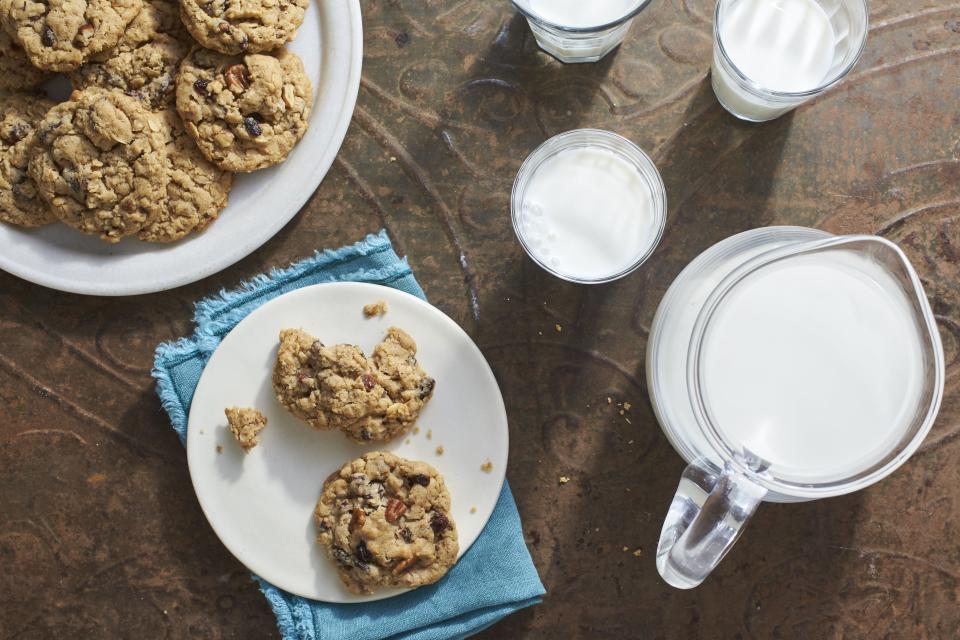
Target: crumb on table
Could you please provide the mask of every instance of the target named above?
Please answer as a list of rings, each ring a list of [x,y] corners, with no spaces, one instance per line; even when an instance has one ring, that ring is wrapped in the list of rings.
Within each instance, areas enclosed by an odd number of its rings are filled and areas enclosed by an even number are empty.
[[[432,439],[432,430],[430,429],[427,430],[426,437],[428,439]]]
[[[374,303],[364,305],[363,309],[363,313],[366,318],[371,318],[385,315],[388,309],[387,303],[383,300],[380,300]]]
[[[437,446],[435,451],[437,456],[443,455],[444,451],[444,447],[442,446]]]
[[[418,427],[414,427],[413,430],[413,434],[416,435],[420,433],[420,428]]]
[[[216,447],[216,451],[218,454],[222,454],[223,450],[223,448],[221,445],[217,445]]]
[[[560,476],[559,479],[559,484],[562,485],[566,484],[570,481],[570,477],[566,476]]]
[[[267,419],[258,409],[245,407],[229,407],[224,410],[230,430],[238,443],[247,453],[258,444],[259,433],[267,424]]]
[[[488,459],[480,466],[480,469],[485,472],[488,473],[492,472],[493,468],[493,466],[492,462]]]
[[[475,514],[477,512],[477,508],[474,506],[470,508],[470,512],[471,514]]]

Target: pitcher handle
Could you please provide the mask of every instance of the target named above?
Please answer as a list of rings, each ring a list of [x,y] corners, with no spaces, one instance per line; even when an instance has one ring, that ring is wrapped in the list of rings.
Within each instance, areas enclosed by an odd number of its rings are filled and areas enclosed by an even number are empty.
[[[688,589],[699,585],[719,563],[732,547],[741,534],[743,527],[754,513],[767,491],[728,463],[720,474],[697,464],[689,464],[683,474],[665,520],[658,545],[656,560],[660,575],[669,584],[677,588]]]

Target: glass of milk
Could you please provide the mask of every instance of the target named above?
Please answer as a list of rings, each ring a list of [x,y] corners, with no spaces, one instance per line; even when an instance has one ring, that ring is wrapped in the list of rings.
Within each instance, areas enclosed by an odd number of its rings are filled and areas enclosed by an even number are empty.
[[[522,165],[514,183],[511,199],[512,222],[519,241],[530,257],[544,269],[561,278],[572,282],[589,284],[604,283],[623,277],[636,269],[652,254],[663,232],[666,220],[666,192],[659,173],[650,158],[632,142],[614,133],[592,129],[579,129],[555,136],[536,149]]]
[[[596,62],[620,44],[630,27],[633,19],[651,0],[512,0],[514,5],[526,18],[539,46],[545,51],[565,63]]]
[[[945,374],[943,350],[932,311],[917,275],[903,252],[895,244],[876,236],[834,236],[819,230],[793,227],[771,227],[738,234],[710,248],[684,269],[665,294],[652,324],[647,353],[647,378],[654,411],[672,446],[689,462],[665,520],[657,552],[657,565],[663,579],[675,587],[690,588],[700,584],[725,555],[761,502],[804,502],[849,493],[874,484],[898,469],[919,447],[932,426],[942,400]]]
[[[712,69],[712,86],[719,101],[728,112],[741,119],[756,122],[772,120],[825,91],[842,80],[857,62],[864,48],[868,29],[868,0],[718,0],[714,19],[714,55]]]

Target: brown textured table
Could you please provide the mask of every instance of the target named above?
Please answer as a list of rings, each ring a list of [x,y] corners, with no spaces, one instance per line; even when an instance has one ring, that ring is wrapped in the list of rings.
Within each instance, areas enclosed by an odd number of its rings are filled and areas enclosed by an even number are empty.
[[[526,27],[503,0],[370,0],[364,3],[365,65],[358,106],[349,135],[331,172],[301,214],[257,253],[219,275],[171,292],[118,300],[58,294],[0,273],[0,638],[274,638],[273,617],[243,568],[218,542],[195,502],[182,451],[155,397],[149,371],[155,344],[190,331],[191,301],[263,270],[385,227],[413,266],[431,301],[459,322],[479,344],[500,380],[510,417],[512,446],[508,473],[523,516],[527,541],[549,593],[543,604],[517,614],[483,634],[488,638],[960,638],[960,347],[960,5],[950,0],[872,0],[872,29],[864,59],[841,87],[773,124],[743,125],[721,111],[709,88],[710,0],[653,0],[619,51],[597,65],[562,66],[537,50]],[[764,506],[730,556],[702,587],[686,592],[669,589],[658,579],[652,553],[683,463],[661,435],[646,397],[643,364],[647,331],[658,301],[676,274],[700,251],[732,233],[769,224],[810,225],[838,232],[875,232],[902,243],[922,276],[940,322],[948,360],[947,396],[937,424],[920,452],[894,476],[862,493],[814,503]],[[541,272],[522,254],[509,225],[508,194],[515,172],[527,153],[550,135],[581,126],[607,128],[630,137],[653,155],[668,187],[670,220],[660,248],[643,268],[618,283],[594,287],[568,285]],[[604,400],[633,403],[626,417]]]

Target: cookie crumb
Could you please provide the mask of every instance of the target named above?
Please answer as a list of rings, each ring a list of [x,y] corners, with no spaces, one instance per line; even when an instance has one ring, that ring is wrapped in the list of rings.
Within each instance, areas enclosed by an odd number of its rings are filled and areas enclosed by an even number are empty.
[[[623,552],[625,552],[629,551],[629,547],[625,546],[622,549]]]
[[[437,446],[435,451],[437,456],[443,455],[444,451],[444,447],[442,446]]]
[[[542,331],[538,330],[538,334],[539,336],[543,336],[543,335]]]
[[[570,480],[571,479],[567,476],[560,476],[558,481],[559,481],[560,486],[561,485],[567,484]]]
[[[420,431],[419,427],[414,427],[413,430],[413,434],[416,435],[420,433]]]
[[[632,404],[629,402],[624,402],[623,404],[623,408],[628,411],[632,408]]]
[[[625,412],[622,408],[620,411],[619,409],[619,415],[623,416],[624,414],[625,416]]]
[[[428,429],[426,436],[427,439],[432,439],[432,429]]]
[[[627,487],[626,489],[625,487],[625,491],[629,493],[630,491],[631,493],[631,488]]]
[[[611,404],[612,404],[612,398],[608,396],[606,399],[608,405]]]
[[[628,424],[632,424],[632,422],[629,418],[625,418],[625,420]]]
[[[364,305],[363,309],[363,313],[366,318],[371,318],[379,316],[383,316],[387,313],[388,309],[387,303],[383,300],[378,300],[377,302]]]
[[[475,507],[471,507],[470,512],[471,514],[475,514],[477,512],[477,508],[474,506]]]
[[[629,445],[633,445],[635,441],[631,439],[626,443]]]
[[[632,555],[636,557],[641,557],[643,551],[641,547],[638,547],[633,553]]]
[[[228,422],[229,428],[238,443],[247,453],[259,443],[259,433],[267,426],[267,418],[258,410],[254,408],[229,407],[224,410]]]
[[[493,469],[493,465],[492,463],[489,459],[483,463],[480,467],[480,469],[486,473],[491,473]]]
[[[218,454],[222,454],[223,450],[223,448],[221,445],[217,445],[216,447],[216,451]]]
[[[559,324],[555,324],[555,328],[558,333],[561,332],[562,332],[562,326],[558,323]]]
[[[392,163],[397,161],[397,157],[395,156],[390,156],[389,161]]]

